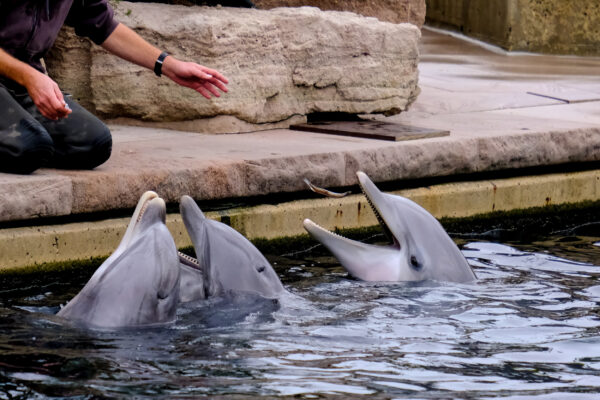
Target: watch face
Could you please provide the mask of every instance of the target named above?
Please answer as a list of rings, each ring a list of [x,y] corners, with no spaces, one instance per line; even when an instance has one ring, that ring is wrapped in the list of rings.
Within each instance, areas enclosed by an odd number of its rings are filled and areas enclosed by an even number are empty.
[[[169,54],[166,52],[162,52],[159,56],[155,63],[154,70],[155,74],[160,77],[162,73],[162,65],[164,61],[164,60]]]

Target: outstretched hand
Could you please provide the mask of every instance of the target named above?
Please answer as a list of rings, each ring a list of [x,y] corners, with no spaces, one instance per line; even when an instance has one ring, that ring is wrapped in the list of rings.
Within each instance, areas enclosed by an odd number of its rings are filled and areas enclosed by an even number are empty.
[[[224,76],[217,71],[192,62],[183,62],[178,60],[169,55],[164,61],[162,70],[163,74],[175,82],[182,86],[190,88],[198,92],[209,100],[213,96],[220,97],[220,91],[224,92],[228,91],[226,85],[229,81]]]

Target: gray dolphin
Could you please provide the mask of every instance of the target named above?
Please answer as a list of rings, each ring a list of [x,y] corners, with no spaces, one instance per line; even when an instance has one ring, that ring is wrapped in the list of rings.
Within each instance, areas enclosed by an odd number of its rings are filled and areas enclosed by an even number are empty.
[[[175,243],[165,224],[166,212],[165,202],[154,192],[146,192],[141,197],[123,238],[115,251],[96,271],[81,291],[65,306],[58,312],[58,316],[92,328],[117,328],[161,324],[174,321],[179,297],[179,260]]]
[[[400,196],[382,193],[365,173],[358,171],[357,176],[361,188],[384,230],[393,243],[388,246],[378,246],[366,244],[345,238],[328,231],[308,219],[304,220],[304,227],[312,236],[330,250],[350,274],[357,278],[368,281],[408,281],[433,280],[456,282],[466,282],[475,280],[476,276],[457,246],[447,234],[439,222],[426,210],[411,200]]]
[[[187,231],[193,243],[197,259],[181,256],[181,262],[182,276],[180,297],[182,302],[195,300],[225,294],[233,294],[237,293],[256,294],[266,298],[276,298],[285,290],[275,271],[263,255],[243,236],[228,225],[206,218],[192,198],[188,196],[182,196],[180,204],[180,212]]]

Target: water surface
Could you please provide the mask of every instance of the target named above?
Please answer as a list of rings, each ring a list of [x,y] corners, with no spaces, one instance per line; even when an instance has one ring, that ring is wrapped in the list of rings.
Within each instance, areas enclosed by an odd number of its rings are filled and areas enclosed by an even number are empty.
[[[88,276],[73,284],[51,280],[23,288],[1,288],[0,293],[0,399],[25,398],[50,398],[197,397],[250,399],[259,397],[292,396],[299,398],[410,398],[595,399],[600,391],[600,234],[585,229],[575,233],[563,233],[500,245],[475,235],[456,239],[480,279],[473,284],[421,283],[378,284],[355,281],[319,246],[286,254],[267,255],[290,293],[277,302],[255,298],[217,299],[180,308],[178,322],[169,327],[108,332],[90,331],[64,326],[52,315],[81,288]]]

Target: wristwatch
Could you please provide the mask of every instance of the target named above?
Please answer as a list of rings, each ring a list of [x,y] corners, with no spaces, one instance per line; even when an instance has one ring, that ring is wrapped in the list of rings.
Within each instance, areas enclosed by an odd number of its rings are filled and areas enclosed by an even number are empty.
[[[154,71],[156,75],[156,76],[161,77],[162,73],[162,66],[165,59],[165,58],[170,55],[166,52],[162,52],[157,59],[154,66]]]

